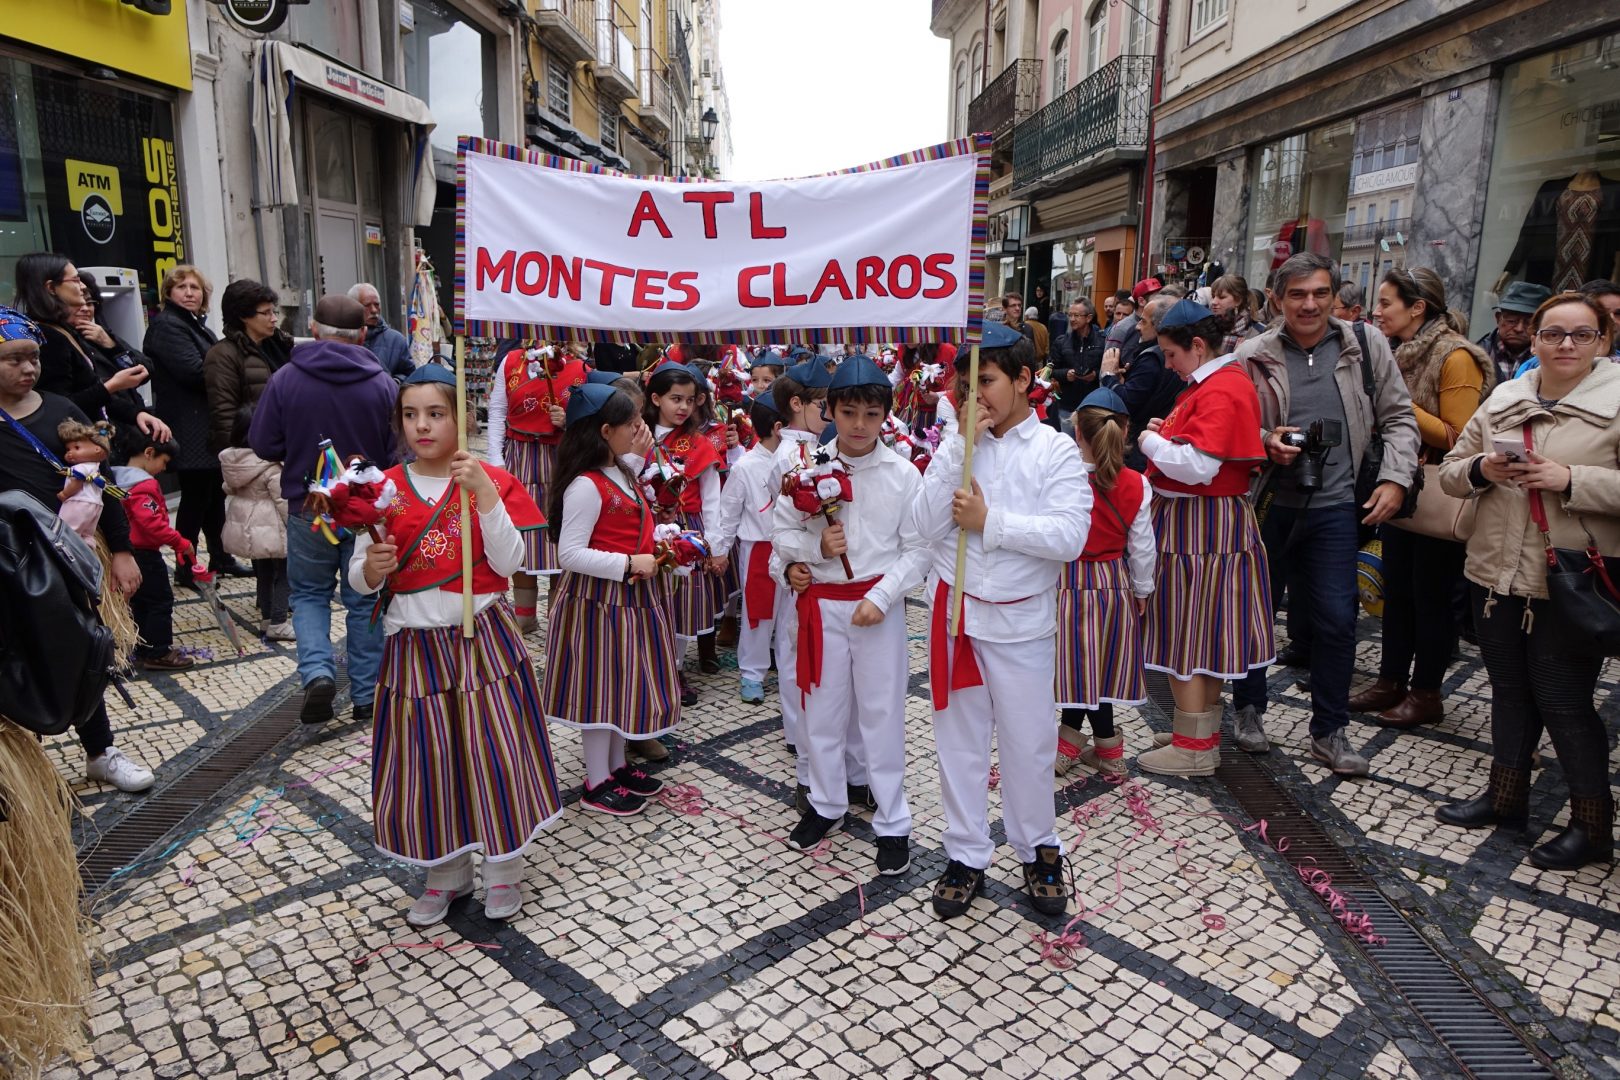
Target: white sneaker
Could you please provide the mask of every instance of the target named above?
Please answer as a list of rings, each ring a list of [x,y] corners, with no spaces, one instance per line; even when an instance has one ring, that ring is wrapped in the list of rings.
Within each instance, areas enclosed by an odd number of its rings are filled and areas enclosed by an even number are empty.
[[[488,887],[484,909],[486,917],[492,920],[508,920],[517,915],[523,904],[524,896],[521,884],[502,884]]]
[[[290,620],[283,621],[278,623],[273,623],[266,620],[264,626],[264,636],[267,640],[275,642],[292,642],[296,640],[296,636]]]
[[[87,778],[93,781],[110,784],[122,791],[131,793],[145,791],[154,784],[154,773],[125,755],[115,747],[111,747],[99,757],[89,759],[86,768]]]
[[[462,887],[446,890],[427,888],[408,911],[405,918],[408,925],[419,928],[434,925],[444,920],[452,903],[456,900],[472,892],[472,887],[470,883]]]

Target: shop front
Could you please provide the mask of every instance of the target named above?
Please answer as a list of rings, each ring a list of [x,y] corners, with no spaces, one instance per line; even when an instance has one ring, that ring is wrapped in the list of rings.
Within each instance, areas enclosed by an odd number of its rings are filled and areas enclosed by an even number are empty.
[[[25,5],[4,27],[8,40],[0,46],[0,283],[9,297],[16,259],[29,251],[58,251],[80,266],[132,271],[145,310],[158,307],[157,288],[166,270],[188,258],[175,123],[176,94],[192,85],[184,5],[176,5],[170,15],[156,16],[111,3],[89,7],[78,22],[44,17],[45,5]]]
[[[1123,169],[1111,176],[1035,202],[1030,247],[1035,254],[1033,277],[1049,282],[1053,310],[1061,311],[1075,298],[1083,294],[1100,309],[1104,297],[1121,288],[1128,289],[1134,284],[1136,269],[1138,196],[1135,169]]]

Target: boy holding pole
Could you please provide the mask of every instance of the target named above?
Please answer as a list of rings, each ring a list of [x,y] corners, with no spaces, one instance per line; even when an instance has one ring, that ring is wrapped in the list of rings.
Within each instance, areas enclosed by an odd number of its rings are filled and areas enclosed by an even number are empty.
[[[1088,531],[1092,499],[1077,446],[1038,420],[1027,397],[1034,378],[1034,348],[1022,335],[998,323],[984,324],[982,348],[958,354],[955,362],[959,385],[963,408],[960,434],[946,436],[930,464],[911,510],[912,527],[931,548],[929,669],[947,829],[942,840],[950,862],[935,888],[932,907],[941,919],[964,914],[980,891],[994,851],[987,820],[991,735],[999,746],[1005,836],[1024,866],[1024,884],[1036,911],[1061,915],[1067,907],[1051,782],[1056,750],[1054,685],[1057,580],[1063,567],[1080,556]]]

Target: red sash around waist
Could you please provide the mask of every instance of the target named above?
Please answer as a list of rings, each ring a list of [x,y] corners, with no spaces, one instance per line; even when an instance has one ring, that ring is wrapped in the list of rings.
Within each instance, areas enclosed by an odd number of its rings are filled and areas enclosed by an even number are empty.
[[[872,578],[863,581],[844,583],[813,583],[797,597],[798,631],[797,658],[797,679],[801,695],[801,708],[810,691],[821,681],[823,652],[823,631],[820,601],[860,601],[880,579]]]
[[[773,618],[777,585],[769,576],[769,564],[773,549],[770,541],[762,540],[752,544],[746,569],[744,584],[744,600],[749,629],[755,629],[763,622]]]
[[[989,601],[964,593],[964,615],[953,645],[948,646],[949,608],[951,600],[951,586],[941,578],[936,589],[931,615],[929,646],[930,685],[933,708],[937,713],[947,707],[951,691],[985,685],[971,641],[965,631],[965,600],[970,597],[979,603],[997,605],[1020,603],[1032,598],[1025,597],[1004,601]]]

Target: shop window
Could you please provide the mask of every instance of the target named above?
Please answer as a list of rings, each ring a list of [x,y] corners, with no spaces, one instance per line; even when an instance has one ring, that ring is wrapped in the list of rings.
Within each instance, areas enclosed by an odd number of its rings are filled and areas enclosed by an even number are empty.
[[[494,38],[446,3],[416,1],[414,31],[402,36],[406,90],[428,104],[437,123],[430,136],[434,148],[454,156],[458,136],[475,134],[493,138],[497,133]]]
[[[557,58],[548,54],[546,69],[546,107],[551,114],[565,123],[571,123],[570,72],[568,65],[559,62]]]
[[[1201,37],[1225,21],[1228,13],[1230,0],[1192,0],[1191,17],[1188,43]]]
[[[1295,253],[1309,251],[1338,261],[1343,244],[1352,147],[1352,125],[1343,122],[1277,141],[1254,150],[1253,173],[1257,178],[1252,201],[1250,242],[1244,274],[1250,281],[1265,281],[1282,262]]]
[[[1620,54],[1620,35],[1608,35],[1510,65],[1503,74],[1471,321],[1488,326],[1493,300],[1510,280],[1526,280],[1559,291],[1596,278],[1620,278],[1620,104],[1616,95],[1615,63]]]
[[[1052,82],[1049,101],[1055,99],[1063,94],[1068,89],[1069,57],[1069,33],[1065,30],[1060,31],[1053,43],[1051,53]]]

